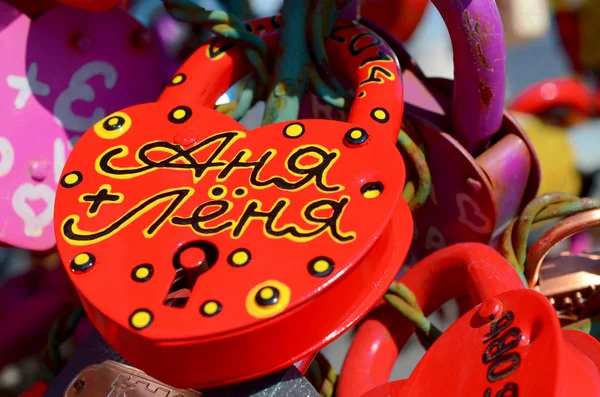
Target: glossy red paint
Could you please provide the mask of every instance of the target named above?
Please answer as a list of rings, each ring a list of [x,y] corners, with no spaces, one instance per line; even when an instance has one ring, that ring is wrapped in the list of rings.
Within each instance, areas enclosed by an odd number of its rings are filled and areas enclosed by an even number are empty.
[[[439,340],[430,348],[407,380],[395,381],[379,387],[363,395],[367,397],[416,395],[475,396],[548,396],[555,397],[568,395],[579,396],[600,396],[600,380],[598,363],[589,359],[600,352],[600,343],[590,336],[579,331],[562,331],[554,310],[544,296],[532,290],[514,290],[496,296],[506,305],[503,315],[491,322],[478,321],[475,308],[465,315],[449,328]]]
[[[541,115],[557,107],[563,107],[577,111],[584,116],[591,117],[596,109],[595,100],[594,96],[588,87],[582,82],[574,78],[562,78],[560,79],[552,79],[543,81],[530,86],[523,91],[510,105],[510,109],[515,111],[537,115]]]
[[[346,65],[346,77],[355,84],[357,94],[348,123],[326,120],[299,120],[274,124],[251,131],[212,108],[217,98],[234,82],[251,72],[239,46],[217,39],[201,47],[179,70],[158,102],[130,107],[104,118],[82,137],[65,166],[56,201],[56,231],[60,255],[94,326],[126,360],[156,378],[175,387],[206,388],[255,378],[293,364],[317,351],[359,320],[380,299],[402,265],[412,236],[412,218],[401,194],[404,184],[404,164],[393,143],[402,122],[402,85],[400,73],[385,42],[377,44],[366,28],[341,20],[336,26],[344,26],[328,48],[332,60]],[[187,255],[189,249],[203,249],[205,260],[196,255]],[[277,35],[265,38],[274,50]]]
[[[518,389],[519,395],[598,395],[600,380],[598,373],[597,360],[600,344],[584,334],[576,332],[563,333],[553,308],[544,296],[534,291],[525,289],[519,277],[509,264],[491,248],[480,244],[468,243],[445,248],[429,256],[410,269],[401,280],[414,292],[426,316],[446,301],[458,297],[468,291],[472,302],[482,302],[457,320],[427,352],[408,379],[387,383],[398,353],[414,329],[409,322],[388,306],[381,304],[359,328],[342,369],[338,391],[340,397],[360,396],[433,395],[461,396],[468,395],[495,396]]]
[[[407,272],[400,280],[414,293],[424,314],[428,315],[450,299],[457,298],[469,292],[472,303],[477,303],[490,299],[506,291],[523,288],[523,283],[517,274],[501,255],[490,247],[477,243],[461,243],[442,249],[424,258]],[[402,347],[414,330],[412,324],[404,318],[392,307],[382,302],[359,327],[344,363],[338,383],[338,393],[339,397],[360,396],[373,388],[388,382],[393,366]]]

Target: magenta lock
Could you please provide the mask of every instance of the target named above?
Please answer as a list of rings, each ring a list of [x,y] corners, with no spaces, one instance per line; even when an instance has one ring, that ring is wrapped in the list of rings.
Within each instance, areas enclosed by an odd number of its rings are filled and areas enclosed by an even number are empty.
[[[403,129],[422,148],[431,173],[432,188],[427,202],[414,213],[415,231],[408,262],[413,263],[427,254],[451,244],[470,241],[486,243],[535,196],[539,185],[540,172],[537,157],[529,140],[504,107],[506,80],[506,49],[500,17],[494,0],[436,0],[432,3],[438,8],[449,30],[454,52],[454,81],[427,78],[400,43],[371,21],[360,21],[379,34],[372,41],[385,40],[394,51],[403,70],[405,105]],[[324,104],[311,93],[303,102],[303,117],[346,118],[345,113]],[[411,159],[405,156],[408,174],[411,180],[418,180]],[[367,39],[361,39],[362,46],[367,45]]]
[[[47,250],[55,245],[52,223],[55,190],[64,164],[74,142],[94,123],[112,112],[131,105],[155,100],[160,93],[162,69],[159,52],[152,34],[124,11],[119,9],[95,13],[61,6],[48,11],[31,23],[29,18],[4,2],[0,2],[0,49],[3,59],[0,63],[0,110],[3,126],[0,136],[0,243],[32,250]]]

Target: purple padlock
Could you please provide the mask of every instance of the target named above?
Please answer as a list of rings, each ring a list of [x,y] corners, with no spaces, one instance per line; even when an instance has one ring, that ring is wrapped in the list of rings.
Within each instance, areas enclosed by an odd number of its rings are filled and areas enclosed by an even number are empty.
[[[0,49],[3,59],[0,63],[0,116],[3,126],[0,136],[0,243],[32,250],[48,250],[56,244],[52,226],[55,190],[65,161],[75,140],[94,123],[112,112],[131,105],[156,100],[162,88],[159,51],[150,32],[122,10],[116,9],[106,12],[94,13],[61,6],[46,12],[33,22],[26,16],[4,2],[0,2]]]

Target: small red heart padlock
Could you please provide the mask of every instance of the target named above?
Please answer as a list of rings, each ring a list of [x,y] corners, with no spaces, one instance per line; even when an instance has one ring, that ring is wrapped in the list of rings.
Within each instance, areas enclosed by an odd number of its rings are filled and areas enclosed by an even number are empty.
[[[437,395],[454,396],[561,396],[565,395],[600,396],[600,343],[579,331],[562,331],[554,310],[546,298],[537,292],[524,289],[519,277],[507,261],[490,247],[475,243],[464,243],[445,248],[425,258],[408,271],[400,280],[414,293],[426,316],[446,301],[461,296],[467,291],[474,302],[482,302],[461,317],[431,346],[408,379],[387,384],[393,365],[400,350],[415,329],[406,318],[400,318],[391,306],[383,305],[377,308],[359,328],[344,363],[339,382],[338,393],[340,397],[361,396]],[[372,392],[363,394],[376,386]]]
[[[288,366],[313,353],[356,323],[381,297],[398,272],[408,250],[412,229],[411,214],[401,196],[404,180],[404,163],[393,145],[402,119],[402,82],[392,53],[382,40],[362,26],[341,19],[337,26],[347,26],[345,33],[330,44],[330,57],[345,66],[345,76],[355,84],[357,93],[348,123],[328,120],[302,120],[273,124],[251,131],[212,108],[218,97],[232,84],[252,71],[240,46],[218,38],[201,47],[176,74],[158,102],[126,108],[103,119],[82,137],[66,163],[57,197],[55,225],[61,257],[94,326],[123,357],[150,375],[175,387],[209,387],[248,380]],[[266,35],[265,39],[273,51],[277,35]]]

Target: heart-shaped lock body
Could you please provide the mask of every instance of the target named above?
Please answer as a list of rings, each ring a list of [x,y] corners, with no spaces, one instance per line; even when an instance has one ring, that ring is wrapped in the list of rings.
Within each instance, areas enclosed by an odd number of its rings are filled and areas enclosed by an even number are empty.
[[[392,307],[382,302],[361,325],[346,356],[338,384],[338,395],[342,397],[361,396],[369,390],[382,385],[373,395],[380,393],[416,395],[466,395],[501,396],[516,388],[520,395],[537,395],[536,388],[545,395],[557,396],[572,393],[576,395],[597,395],[600,379],[598,372],[600,345],[579,331],[574,335],[563,333],[553,308],[545,297],[537,292],[524,289],[520,278],[508,262],[490,247],[475,243],[463,243],[442,249],[423,259],[407,272],[400,280],[411,291],[426,316],[448,300],[461,297],[467,292],[473,302],[482,302],[455,322],[430,348],[409,379],[386,385],[398,354],[414,330],[413,325]],[[545,377],[543,386],[535,375]],[[582,343],[571,343],[572,336]]]
[[[505,84],[505,48],[500,18],[494,1],[447,2],[439,0],[433,3],[438,8],[448,27],[454,48],[455,84],[439,79],[428,79],[393,36],[371,20],[363,22],[388,42],[398,57],[403,70],[406,104],[402,127],[417,145],[422,147],[431,175],[431,194],[426,203],[414,213],[415,223],[414,239],[408,261],[414,262],[428,253],[454,243],[466,241],[489,242],[495,232],[516,215],[523,206],[534,197],[539,183],[539,166],[532,145],[510,115],[503,111]],[[305,99],[303,111],[306,116],[345,118],[346,114],[324,105],[315,97]],[[409,178],[417,173],[407,160]],[[332,35],[341,34],[335,28]]]
[[[62,6],[48,11],[33,22],[5,3],[1,3],[2,19],[7,18],[0,42],[5,58],[0,66],[0,106],[3,111],[4,127],[0,137],[0,242],[31,250],[47,250],[55,245],[52,223],[55,191],[61,172],[74,140],[94,123],[108,114],[125,106],[156,99],[160,92],[160,66],[158,62],[158,52],[146,29],[123,11],[113,10],[103,13],[91,13]],[[144,44],[134,44],[136,37],[150,39]],[[109,23],[113,28],[105,30]]]
[[[349,123],[325,120],[300,120],[269,125],[251,131],[211,108],[222,91],[250,72],[241,47],[217,38],[199,49],[180,69],[158,102],[127,108],[106,117],[84,135],[67,161],[57,196],[55,223],[60,254],[93,324],[124,358],[150,375],[176,387],[210,387],[250,379],[288,366],[321,348],[361,318],[377,302],[396,275],[408,249],[412,228],[410,213],[401,196],[404,180],[404,165],[392,142],[399,129],[402,109],[401,80],[390,49],[365,28],[344,20],[337,23],[351,25],[352,36],[366,36],[357,53],[354,41],[341,37],[331,48],[332,57],[347,65],[347,76],[356,83],[357,95]],[[277,36],[271,34],[268,43],[276,43]],[[186,361],[184,368],[172,363]]]

